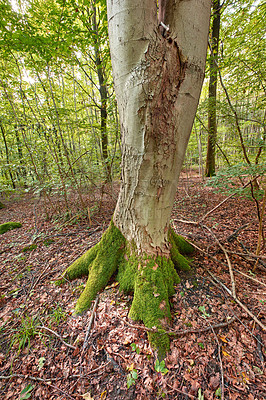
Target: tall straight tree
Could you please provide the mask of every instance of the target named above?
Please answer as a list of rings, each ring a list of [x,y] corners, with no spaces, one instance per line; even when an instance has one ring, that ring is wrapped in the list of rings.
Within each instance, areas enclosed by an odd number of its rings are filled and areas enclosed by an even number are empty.
[[[217,115],[216,111],[217,91],[218,63],[219,42],[220,30],[220,19],[221,9],[220,0],[213,0],[213,14],[211,30],[210,56],[209,67],[210,72],[209,85],[209,91],[208,114],[208,137],[207,152],[206,163],[205,176],[210,177],[215,174],[215,151],[217,136],[217,120],[216,122]]]
[[[179,177],[199,98],[204,74],[211,4],[211,0],[199,0],[181,1],[177,0],[159,1],[159,9],[155,0],[108,0],[108,18],[112,65],[120,117],[122,137],[122,181],[119,197],[111,224],[99,243],[74,262],[64,273],[65,278],[72,279],[88,274],[87,284],[76,305],[76,312],[81,313],[88,308],[98,292],[106,285],[112,275],[117,271],[117,279],[122,290],[135,292],[129,315],[132,319],[142,320],[148,328],[156,328],[155,332],[149,331],[149,340],[162,356],[169,346],[169,338],[164,332],[168,327],[171,319],[169,298],[174,292],[174,284],[180,281],[175,268],[190,268],[186,259],[182,254],[191,253],[192,247],[184,239],[174,233],[170,226],[170,217]]]

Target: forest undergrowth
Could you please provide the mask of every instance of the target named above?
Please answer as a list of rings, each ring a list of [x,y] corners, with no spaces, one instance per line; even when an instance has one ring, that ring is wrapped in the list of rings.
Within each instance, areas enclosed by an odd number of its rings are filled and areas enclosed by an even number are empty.
[[[80,255],[100,240],[112,217],[118,191],[117,184],[102,196],[97,192],[87,198],[91,221],[73,216],[69,222],[59,219],[47,220],[44,211],[43,199],[37,200],[29,195],[0,199],[7,206],[0,210],[0,224],[10,221],[20,222],[23,226],[0,235],[0,270],[1,274],[0,315],[0,399],[84,399],[89,400],[138,399],[197,399],[260,400],[266,397],[265,371],[266,317],[266,251],[262,251],[255,269],[258,234],[257,206],[251,198],[233,196],[215,209],[227,197],[202,184],[198,177],[182,175],[172,215],[172,225],[175,231],[193,242],[196,247],[191,271],[180,273],[181,283],[176,286],[176,293],[171,299],[172,324],[168,327],[171,338],[171,350],[164,361],[159,363],[147,340],[147,331],[143,324],[127,319],[132,297],[121,293],[115,280],[96,298],[91,309],[82,316],[73,316],[74,307],[86,281],[81,279],[57,287],[54,283],[63,271]]]

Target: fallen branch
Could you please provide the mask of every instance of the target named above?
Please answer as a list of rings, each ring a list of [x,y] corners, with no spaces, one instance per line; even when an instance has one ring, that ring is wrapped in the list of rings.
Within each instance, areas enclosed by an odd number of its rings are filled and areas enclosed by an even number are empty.
[[[211,324],[207,321],[209,324],[214,335],[215,339],[217,343],[218,349],[218,355],[220,364],[221,378],[221,400],[224,400],[224,376],[222,360],[221,355],[221,347],[217,336]]]
[[[230,296],[232,296],[237,303],[238,304],[248,313],[255,322],[264,330],[266,330],[266,326],[259,321],[257,317],[241,302],[238,298],[233,296],[233,294],[230,289],[227,288],[225,284],[224,284],[213,274],[203,265],[201,265],[202,268],[206,270],[218,284],[223,287]],[[209,255],[205,251],[198,246],[190,242],[195,248],[203,253]],[[213,258],[215,257],[210,256]]]
[[[237,270],[234,268],[234,271],[248,278],[249,279],[254,281],[260,284],[261,285],[266,287],[266,284],[265,283],[260,281],[257,279],[242,272]]]
[[[248,315],[264,330],[266,330],[266,326],[247,308],[237,297],[234,298],[233,295],[230,289],[223,283],[213,274],[204,266],[202,264],[202,268],[206,270],[219,285],[225,289],[228,294],[232,297],[233,297],[236,302],[241,308],[243,308]]]
[[[179,389],[173,387],[166,382],[166,385],[171,389],[173,390],[171,391],[175,391],[181,394],[183,394],[183,395],[192,399],[196,399],[197,400],[197,396],[196,398],[195,396],[182,391]]]
[[[25,378],[37,381],[43,382],[49,384],[49,382],[54,381],[56,381],[65,379],[67,378],[65,376],[53,378],[43,379],[45,378],[34,377],[29,375],[17,374],[13,374],[8,376],[0,375],[0,379],[11,379],[15,377]],[[99,370],[104,368],[112,362],[110,361],[108,361],[108,362],[101,366],[91,371],[86,372],[86,375],[69,375],[67,379],[77,379],[75,378],[85,379],[88,377],[87,376],[99,371]]]
[[[82,349],[83,352],[86,349],[88,341],[88,337],[93,323],[96,309],[99,302],[99,295],[98,295],[95,300],[94,305],[92,312],[92,313],[88,326],[85,337]]]
[[[227,240],[225,241],[232,242],[236,239],[238,235],[241,231],[246,229],[247,228],[253,223],[254,223],[254,220],[252,220],[252,221],[243,225],[237,229],[225,239]]]
[[[170,336],[174,336],[178,337],[183,336],[189,334],[202,333],[207,332],[212,329],[209,327],[196,329],[192,329],[176,331],[170,330],[158,331],[157,329],[153,329],[138,325],[134,325],[121,318],[118,316],[119,319],[123,321],[126,325],[132,328],[139,329],[150,332],[162,334],[167,334]],[[234,317],[227,317],[231,319],[229,320],[228,318],[228,321],[214,325],[212,327],[213,329],[217,329],[228,326],[229,325],[235,321],[237,319]]]
[[[77,348],[70,344],[69,344],[63,340],[63,339],[59,334],[47,327],[43,326],[37,326],[36,328],[41,330],[45,330],[49,332],[55,336],[66,346],[74,350]]]
[[[226,198],[216,206],[208,212],[202,217],[200,218],[199,223],[200,223],[208,216],[212,213],[227,201],[231,198],[237,194],[238,193],[232,193],[231,195]],[[244,185],[242,186],[242,190],[254,181],[256,180],[261,176],[259,175],[257,176],[248,182]]]
[[[245,257],[245,258],[250,257],[257,259],[265,259],[266,261],[266,256],[261,255],[257,255],[253,253],[248,252],[248,253],[235,252],[233,251],[228,250],[227,249],[228,253],[236,254],[234,255],[239,255]]]
[[[28,289],[28,293],[25,300],[24,299],[24,303],[25,305],[27,301],[30,295],[30,294],[34,289],[40,280],[43,275],[47,270],[49,268],[50,264],[47,264],[47,265],[41,273],[37,278],[32,284],[29,290]]]
[[[77,399],[73,397],[63,390],[56,386],[50,383],[51,379],[50,380],[46,380],[38,377],[28,376],[30,375],[16,374],[12,374],[14,375],[6,376],[1,376],[0,374],[0,379],[10,379],[16,377],[28,379],[44,383],[48,386],[53,388],[64,394],[64,395],[73,400]],[[57,378],[56,378],[57,380],[59,379]]]
[[[234,298],[235,300],[236,298],[235,283],[232,266],[230,259],[226,250],[222,245],[218,239],[214,234],[210,228],[205,225],[201,224],[199,225],[209,231],[217,243],[224,253],[228,264],[231,281],[232,290],[232,294]]]

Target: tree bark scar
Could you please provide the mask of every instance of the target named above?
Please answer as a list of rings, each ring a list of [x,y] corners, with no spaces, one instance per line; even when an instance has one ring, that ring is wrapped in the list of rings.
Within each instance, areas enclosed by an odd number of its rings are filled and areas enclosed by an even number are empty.
[[[166,40],[157,34],[155,40],[151,42],[146,55],[146,79],[149,96],[147,96],[145,105],[139,111],[140,118],[146,120],[146,138],[145,142],[152,140],[157,150],[166,157],[175,152],[175,146],[176,140],[175,135],[176,129],[175,125],[176,105],[178,94],[182,83],[185,77],[187,63],[175,40]]]

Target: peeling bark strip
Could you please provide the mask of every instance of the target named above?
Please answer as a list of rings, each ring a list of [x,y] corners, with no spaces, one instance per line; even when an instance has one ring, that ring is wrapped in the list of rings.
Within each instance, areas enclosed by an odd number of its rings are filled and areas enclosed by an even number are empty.
[[[162,38],[161,35],[157,35],[155,41],[151,41],[145,57],[148,67],[146,72],[148,85],[148,96],[146,104],[139,110],[140,118],[146,125],[151,127],[146,132],[145,143],[153,139],[156,146],[155,152],[162,151],[166,157],[175,152],[176,144],[176,128],[174,124],[175,119],[177,96],[181,85],[185,77],[187,62],[184,58],[176,42],[169,37],[166,39]]]

